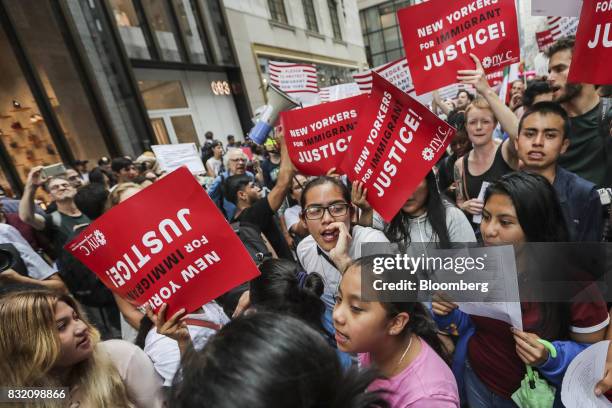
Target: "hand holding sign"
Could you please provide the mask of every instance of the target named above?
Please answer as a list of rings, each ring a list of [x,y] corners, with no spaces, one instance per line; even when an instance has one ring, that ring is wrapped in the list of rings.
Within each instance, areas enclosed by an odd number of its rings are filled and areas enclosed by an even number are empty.
[[[351,202],[363,211],[371,211],[372,209],[366,198],[368,190],[363,183],[355,180],[352,184],[351,195]]]
[[[516,9],[514,0],[432,0],[402,9],[397,13],[408,63],[416,92],[420,95],[455,82],[454,74],[457,70],[467,68],[470,62],[467,54],[473,53],[482,59],[484,68],[487,73],[497,71],[505,66],[519,61],[520,55]]]
[[[183,320],[186,314],[186,310],[183,308],[176,312],[170,319],[166,320],[167,304],[164,303],[159,310],[156,316],[148,305],[146,308],[147,317],[155,324],[158,333],[173,339],[180,343],[181,342],[190,341],[191,339],[186,323]]]
[[[474,86],[477,91],[482,95],[490,88],[484,69],[478,57],[473,54],[470,54],[471,59],[475,62],[476,69],[472,70],[457,70],[457,80],[461,83]]]

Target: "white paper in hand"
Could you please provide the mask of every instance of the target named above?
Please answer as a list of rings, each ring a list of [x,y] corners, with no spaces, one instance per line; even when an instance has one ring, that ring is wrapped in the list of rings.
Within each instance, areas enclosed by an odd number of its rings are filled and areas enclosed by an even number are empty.
[[[484,197],[486,190],[491,183],[487,182],[488,181],[483,181],[481,187],[478,197],[479,200],[484,201]],[[482,220],[482,214],[475,214],[477,215],[473,215],[473,222],[476,224],[480,224]]]
[[[579,354],[570,364],[563,378],[561,393],[561,398],[564,405],[569,408],[600,408],[611,407],[612,405],[604,396],[596,397],[594,391],[595,385],[604,377],[604,370],[610,341],[601,341],[589,347]]]

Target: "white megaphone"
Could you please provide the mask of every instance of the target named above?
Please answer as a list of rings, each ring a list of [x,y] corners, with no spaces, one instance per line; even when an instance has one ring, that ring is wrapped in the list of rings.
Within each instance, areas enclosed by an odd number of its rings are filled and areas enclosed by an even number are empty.
[[[247,136],[256,143],[260,145],[264,143],[272,129],[273,125],[276,121],[280,112],[301,106],[300,102],[294,100],[275,86],[268,83],[267,88],[267,95],[268,103],[260,107],[256,110],[256,114],[253,119],[254,125]]]

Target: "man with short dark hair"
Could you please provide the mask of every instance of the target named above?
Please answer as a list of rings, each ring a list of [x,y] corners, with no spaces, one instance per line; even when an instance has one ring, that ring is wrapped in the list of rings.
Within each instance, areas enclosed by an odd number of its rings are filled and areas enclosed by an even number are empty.
[[[267,238],[279,257],[293,260],[293,256],[275,219],[275,213],[279,210],[292,183],[294,169],[288,155],[286,144],[281,135],[280,146],[281,154],[280,169],[276,183],[268,195],[264,198],[260,198],[259,189],[252,177],[244,174],[235,175],[228,178],[224,185],[225,195],[228,200],[236,205],[237,209],[232,221],[237,221],[256,226],[260,232]]]
[[[522,103],[523,107],[526,109],[539,102],[552,101],[552,92],[549,85],[547,81],[534,81],[529,82],[523,94]]]
[[[522,170],[532,172],[543,176],[552,184],[557,193],[572,241],[601,241],[603,224],[601,203],[594,184],[561,167],[557,163],[560,156],[567,150],[570,143],[568,136],[570,128],[568,115],[559,104],[552,102],[540,102],[535,104],[524,113],[519,123],[519,133],[515,143],[519,158],[523,164]]]
[[[227,149],[239,147],[239,145],[237,145],[235,141],[235,137],[232,135],[228,135],[227,138]]]
[[[465,89],[460,89],[457,93],[455,100],[454,100],[456,107],[453,109],[447,104],[442,101],[438,91],[433,91],[433,99],[436,105],[447,117],[446,121],[452,121],[456,115],[462,114],[466,109],[469,104],[474,100],[475,96]]]
[[[111,166],[111,161],[108,157],[104,156],[98,160],[98,166],[106,171],[110,172],[112,171]]]
[[[125,157],[119,157],[113,159],[111,163],[111,168],[117,179],[117,184],[119,184],[132,181],[138,174],[136,167],[133,162],[133,161]]]
[[[608,154],[610,141],[609,131],[612,114],[612,107],[608,102],[602,104],[595,85],[583,83],[568,83],[568,75],[573,55],[574,37],[567,37],[559,40],[549,48],[547,55],[549,59],[549,72],[548,81],[553,93],[553,100],[561,104],[568,114],[570,119],[569,147],[559,160],[559,165],[568,170],[592,182],[599,187],[611,186],[611,175],[608,168],[609,162]]]

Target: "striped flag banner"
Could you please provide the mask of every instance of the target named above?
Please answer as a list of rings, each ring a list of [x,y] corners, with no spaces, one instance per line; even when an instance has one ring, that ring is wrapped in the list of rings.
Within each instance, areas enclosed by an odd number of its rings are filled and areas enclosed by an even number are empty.
[[[372,71],[376,72],[403,91],[425,105],[431,104],[433,97],[432,91],[418,96],[415,92],[412,80],[408,66],[407,58],[403,58],[398,60],[388,63],[367,71],[353,75],[354,80],[363,93],[370,93],[372,86]],[[454,99],[460,89],[465,89],[474,94],[473,87],[469,85],[457,84],[453,84],[444,87],[439,90],[440,95],[442,99]]]
[[[547,22],[551,37],[553,42],[561,38],[572,35],[575,35],[577,31],[579,19],[575,17],[547,17]]]
[[[311,64],[281,62],[273,61],[269,61],[269,74],[270,82],[284,92],[289,94],[296,93],[311,93],[318,94],[317,70],[315,66]]]
[[[403,58],[398,60],[385,64],[364,72],[353,74],[353,77],[360,90],[364,93],[370,93],[372,88],[372,72],[376,72],[404,92],[409,94],[414,91],[414,87],[408,66],[407,58]]]

